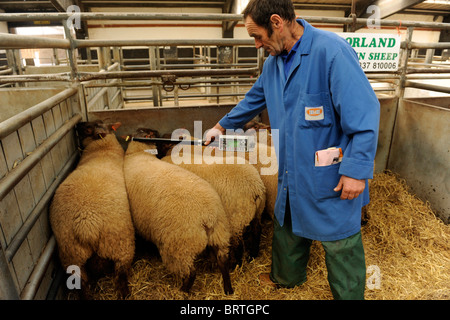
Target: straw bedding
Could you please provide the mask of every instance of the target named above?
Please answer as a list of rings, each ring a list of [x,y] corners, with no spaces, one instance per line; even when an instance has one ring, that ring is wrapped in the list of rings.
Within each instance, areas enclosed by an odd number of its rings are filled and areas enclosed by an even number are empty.
[[[367,278],[370,283],[366,288],[365,298],[369,300],[420,299],[439,299],[446,300],[450,299],[450,227],[437,218],[428,203],[422,201],[410,192],[405,182],[391,172],[377,174],[370,182],[371,201],[363,218],[362,233],[366,256],[366,265],[378,267],[381,275],[380,282],[372,282],[375,278],[374,269],[368,269]],[[137,253],[130,278],[131,293],[128,299],[141,300],[189,300],[219,300],[224,299],[243,300],[294,299],[298,300],[333,299],[328,283],[323,248],[319,242],[313,241],[308,268],[308,279],[306,283],[293,289],[277,289],[261,286],[258,279],[259,273],[270,272],[271,254],[272,222],[264,221],[260,256],[256,259],[232,270],[231,278],[235,293],[228,296],[223,294],[221,275],[217,268],[205,258],[199,258],[197,262],[198,266],[197,277],[189,295],[180,291],[181,280],[168,273],[157,255]],[[97,282],[94,297],[99,300],[118,299],[111,276],[105,276]]]

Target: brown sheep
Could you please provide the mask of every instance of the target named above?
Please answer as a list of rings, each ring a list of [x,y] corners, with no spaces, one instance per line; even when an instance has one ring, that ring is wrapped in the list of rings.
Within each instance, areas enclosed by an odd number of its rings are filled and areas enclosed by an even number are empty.
[[[78,166],[61,184],[56,191],[50,207],[49,215],[51,224],[58,246],[59,257],[64,268],[74,264],[81,269],[82,298],[89,298],[88,279],[86,264],[90,258],[98,257],[114,261],[118,292],[122,298],[129,294],[128,277],[135,251],[135,233],[131,218],[123,173],[123,165],[124,151],[113,134],[100,123],[81,123],[78,128],[84,149]]]
[[[192,286],[196,275],[194,261],[207,247],[212,248],[222,274],[225,294],[231,294],[233,290],[231,284],[228,263],[228,251],[230,236],[228,222],[219,196],[209,183],[188,171],[174,165],[162,161],[157,158],[155,146],[135,141],[130,141],[125,156],[124,166],[126,185],[129,197],[134,225],[137,233],[145,239],[154,243],[158,249],[164,264],[169,271],[179,276],[183,279],[182,291],[188,292]]]
[[[231,238],[231,244],[230,257],[232,264],[241,264],[243,255],[244,245],[244,237],[248,236],[247,243],[250,258],[254,258],[258,256],[261,230],[261,216],[264,209],[266,196],[264,185],[256,169],[242,158],[239,163],[237,158],[233,156],[221,158],[222,164],[218,163],[214,163],[215,158],[201,153],[204,149],[200,146],[177,145],[169,151],[167,156],[163,157],[162,160],[177,165],[194,173],[211,184],[220,196],[228,218],[230,226]],[[183,154],[184,151],[188,151],[189,155]]]

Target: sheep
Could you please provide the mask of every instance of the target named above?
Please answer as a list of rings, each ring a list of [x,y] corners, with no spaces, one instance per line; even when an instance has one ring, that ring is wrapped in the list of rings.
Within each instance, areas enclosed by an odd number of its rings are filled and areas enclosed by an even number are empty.
[[[201,151],[200,147],[191,148],[184,145],[178,152],[179,156],[182,156],[184,150],[191,150],[188,152],[197,152],[197,158],[207,155],[214,157],[214,162],[220,162],[225,163],[225,160],[221,159],[224,156],[232,156],[245,158],[248,163],[253,165],[257,170],[266,189],[266,200],[264,212],[268,218],[272,220],[274,216],[274,209],[277,195],[278,179],[278,165],[275,148],[272,144],[272,137],[270,133],[270,126],[258,122],[252,121],[243,126],[246,135],[254,136],[255,140],[255,147],[248,152],[217,152],[217,148],[212,148],[209,146],[203,146]],[[182,130],[179,139],[192,139],[192,137],[187,137]],[[165,149],[166,152],[171,151],[174,147]],[[175,132],[174,136],[178,136]]]
[[[156,245],[162,258],[163,263],[168,270],[182,278],[182,291],[189,292],[194,282],[196,275],[194,264],[195,259],[209,247],[213,250],[220,270],[222,274],[224,291],[227,295],[233,293],[229,272],[228,255],[230,236],[228,222],[219,196],[209,183],[188,171],[174,165],[162,161],[155,156],[156,150],[155,146],[136,141],[131,141],[125,153],[124,168],[126,185],[130,203],[132,217],[137,234]]]
[[[87,269],[88,260],[99,258],[113,260],[115,267],[116,285],[120,297],[124,298],[129,294],[128,281],[128,275],[135,254],[135,233],[131,218],[123,171],[123,165],[124,151],[110,128],[101,123],[80,123],[77,128],[83,149],[79,163],[76,168],[60,185],[56,190],[50,206],[49,215],[52,230],[57,241],[59,256],[63,267],[66,268],[71,265],[79,266],[81,273],[81,298],[86,299],[90,298]]]
[[[233,152],[234,156],[244,158],[257,169],[266,189],[266,200],[264,212],[270,220],[274,218],[274,209],[277,195],[278,179],[278,165],[275,148],[272,143],[273,138],[270,131],[270,126],[266,124],[252,120],[242,127],[246,135],[253,136],[255,140],[254,148],[248,152]],[[207,152],[216,157],[221,155],[217,153],[215,148]]]
[[[242,129],[246,132],[250,132],[253,130],[255,131],[254,134],[256,135],[258,144],[259,143],[263,143],[269,146],[272,144],[271,128],[270,125],[264,124],[264,123],[253,120],[251,120],[251,121],[245,124]]]
[[[221,158],[223,164],[216,163],[214,157],[203,154],[201,146],[194,147],[194,151],[187,155],[183,155],[183,150],[191,150],[190,146],[177,145],[168,151],[168,154],[161,159],[169,163],[173,163],[194,173],[208,182],[213,186],[220,196],[229,220],[231,233],[231,241],[230,260],[232,265],[241,265],[244,248],[244,237],[248,235],[249,258],[254,258],[258,256],[261,230],[261,216],[264,209],[266,196],[264,185],[257,171],[254,167],[243,160],[237,164],[235,156]],[[172,154],[177,155],[182,155],[182,159],[172,158]],[[200,152],[196,156],[195,152]]]
[[[272,218],[273,220],[275,203],[277,195],[278,179],[278,166],[275,148],[272,141],[271,126],[254,120],[244,124],[243,129],[247,135],[252,135],[255,139],[255,148],[251,151],[243,155],[242,153],[236,153],[237,156],[244,156],[249,163],[253,164],[260,174],[266,189],[266,201],[265,212],[271,220]]]
[[[274,216],[274,209],[277,195],[278,181],[278,165],[276,155],[275,147],[258,142],[256,145],[255,149],[251,152],[245,154],[245,158],[256,168],[259,173],[264,185],[266,189],[266,195],[265,212],[272,220]],[[250,161],[253,157],[257,161]]]

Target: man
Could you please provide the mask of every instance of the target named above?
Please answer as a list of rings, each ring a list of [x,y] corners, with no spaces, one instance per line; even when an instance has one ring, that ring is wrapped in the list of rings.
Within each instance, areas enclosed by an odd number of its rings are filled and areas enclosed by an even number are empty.
[[[267,107],[272,130],[279,130],[279,141],[273,141],[279,157],[278,190],[275,212],[271,272],[260,276],[261,282],[271,282],[282,287],[293,287],[306,282],[306,269],[312,240],[321,241],[324,248],[330,288],[335,299],[364,299],[365,279],[366,273],[364,252],[361,236],[361,208],[369,202],[367,179],[372,178],[377,141],[379,118],[379,102],[359,63],[356,53],[344,39],[330,32],[316,29],[304,20],[296,20],[292,0],[251,0],[244,11],[245,25],[250,36],[254,38],[256,48],[263,48],[270,54],[264,65],[263,72],[243,100],[226,115],[206,134],[207,145],[217,134],[224,134],[226,129],[240,128]],[[341,149],[343,156],[324,166],[316,164],[317,152],[329,148]]]

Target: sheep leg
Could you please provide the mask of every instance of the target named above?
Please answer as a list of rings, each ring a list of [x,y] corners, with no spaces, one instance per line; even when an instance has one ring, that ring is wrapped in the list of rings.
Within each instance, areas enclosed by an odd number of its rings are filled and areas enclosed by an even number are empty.
[[[260,221],[256,218],[255,218],[251,221],[250,225],[249,236],[249,258],[250,260],[255,258],[259,255],[260,245],[261,233],[262,229]]]
[[[130,267],[125,266],[120,264],[116,262],[115,270],[116,278],[116,288],[119,293],[119,298],[124,299],[128,294],[129,296],[130,292],[128,284],[128,271]]]
[[[196,277],[196,273],[195,269],[193,269],[189,272],[191,273],[183,279],[183,284],[181,288],[182,291],[188,293],[189,293],[190,290],[194,282]]]
[[[59,250],[59,254],[62,265],[66,271],[69,266],[74,266],[79,267],[79,274],[73,273],[71,277],[77,275],[79,278],[79,283],[80,287],[69,288],[67,281],[66,286],[71,290],[75,289],[75,293],[76,297],[80,300],[91,300],[93,297],[90,286],[90,279],[87,268],[86,264],[89,258],[92,254],[92,252],[88,250],[84,250],[82,247],[75,244],[72,249],[74,249],[73,251],[65,250]],[[75,254],[77,256],[74,258]]]
[[[242,263],[244,251],[244,243],[242,238],[241,237],[237,237],[231,241],[231,246],[232,250],[230,250],[230,264],[233,269],[236,266],[242,266]]]
[[[229,270],[229,260],[227,256],[228,255],[221,254],[219,253],[219,249],[217,246],[213,246],[212,248],[217,261],[218,266],[221,272],[223,280],[223,285],[225,294],[233,294],[234,291],[232,287],[231,282]]]
[[[93,297],[89,283],[89,277],[86,268],[87,267],[83,264],[80,268],[81,278],[81,288],[79,296],[80,301],[81,300],[91,300],[94,298]]]

